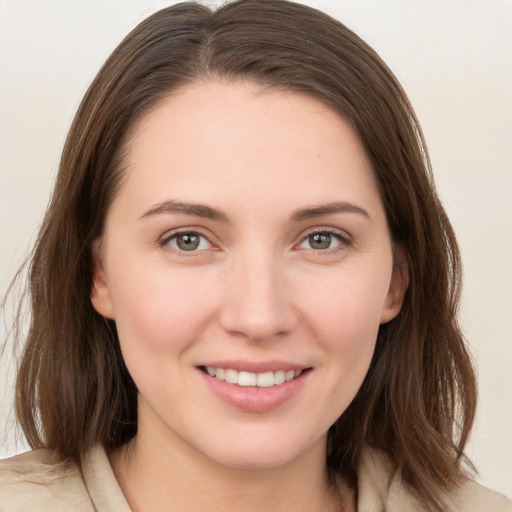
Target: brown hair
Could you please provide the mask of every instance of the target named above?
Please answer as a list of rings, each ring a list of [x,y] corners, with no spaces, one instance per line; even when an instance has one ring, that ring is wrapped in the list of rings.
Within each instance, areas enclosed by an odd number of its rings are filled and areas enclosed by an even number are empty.
[[[443,510],[443,494],[462,479],[463,450],[472,425],[476,398],[474,373],[456,319],[460,280],[460,259],[452,229],[435,192],[427,151],[417,119],[399,83],[374,51],[341,23],[312,8],[281,0],[241,0],[226,4],[215,11],[195,3],[181,3],[155,13],[132,31],[107,60],[87,91],[68,134],[52,199],[41,229],[30,267],[31,325],[17,377],[16,406],[18,419],[32,448],[46,446],[78,461],[92,444],[99,441],[110,447],[119,447],[135,435],[137,426],[137,390],[123,362],[114,322],[101,317],[91,306],[92,264],[91,243],[101,235],[106,212],[119,186],[123,165],[123,144],[133,123],[173,90],[188,83],[211,78],[254,81],[265,86],[300,92],[321,100],[349,121],[359,136],[371,162],[382,197],[394,243],[402,249],[408,264],[410,281],[401,312],[394,320],[380,327],[375,353],[366,379],[350,406],[330,429],[328,441],[328,464],[332,472],[341,474],[354,484],[355,472],[363,447],[368,444],[387,453],[410,488],[431,510]]]

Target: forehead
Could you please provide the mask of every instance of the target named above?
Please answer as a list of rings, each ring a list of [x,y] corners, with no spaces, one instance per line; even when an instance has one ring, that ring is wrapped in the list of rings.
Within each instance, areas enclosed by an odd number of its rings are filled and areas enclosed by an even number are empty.
[[[183,87],[162,100],[134,126],[127,143],[127,159],[126,174],[123,187],[143,198],[147,202],[157,202],[164,195],[201,202],[253,199],[262,206],[265,198],[282,203],[285,197],[315,203],[346,199],[338,195],[357,197],[369,196],[378,201],[378,194],[371,169],[360,141],[348,123],[338,114],[315,98],[287,91],[263,91],[261,87],[252,83],[239,83],[205,82]]]

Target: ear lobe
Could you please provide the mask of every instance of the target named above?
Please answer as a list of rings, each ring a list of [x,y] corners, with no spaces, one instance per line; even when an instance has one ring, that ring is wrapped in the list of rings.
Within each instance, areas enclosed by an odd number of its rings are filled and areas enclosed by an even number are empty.
[[[104,317],[110,319],[114,319],[114,310],[106,275],[101,256],[101,240],[98,239],[93,242],[92,247],[93,269],[93,279],[91,291],[91,301],[93,306],[98,313]]]
[[[397,316],[401,309],[405,295],[409,282],[409,272],[408,265],[401,249],[397,255],[397,260],[400,260],[394,266],[388,293],[386,297],[381,315],[381,323],[387,323]]]

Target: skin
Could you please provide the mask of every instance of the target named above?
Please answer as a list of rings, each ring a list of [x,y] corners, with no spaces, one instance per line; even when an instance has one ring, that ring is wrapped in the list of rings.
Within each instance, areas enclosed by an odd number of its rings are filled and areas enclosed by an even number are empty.
[[[138,122],[129,138],[126,174],[107,215],[104,234],[96,245],[97,256],[92,301],[99,314],[116,320],[123,356],[139,391],[139,429],[135,440],[111,455],[111,463],[132,510],[246,510],[339,510],[340,496],[346,510],[355,509],[354,496],[341,481],[339,490],[329,486],[325,464],[327,431],[354,398],[370,365],[379,325],[392,319],[399,312],[407,283],[406,271],[393,261],[393,250],[383,205],[363,148],[347,122],[316,99],[290,92],[263,92],[252,83],[202,82],[177,90]],[[217,397],[200,367],[210,361],[285,361],[308,369],[300,389],[276,408],[262,412],[245,411]],[[221,213],[204,218],[202,210],[169,211],[168,202],[204,205]],[[200,233],[199,246],[193,251],[182,250],[183,234]],[[340,212],[311,209],[343,202]],[[324,250],[311,235],[317,233],[328,246]]]

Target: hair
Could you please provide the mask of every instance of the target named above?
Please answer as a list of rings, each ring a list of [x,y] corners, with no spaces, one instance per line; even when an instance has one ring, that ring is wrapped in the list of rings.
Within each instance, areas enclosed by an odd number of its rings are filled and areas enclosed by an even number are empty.
[[[476,403],[475,375],[456,318],[461,278],[460,259],[454,233],[436,193],[423,134],[407,97],[390,70],[367,44],[340,22],[310,7],[282,0],[238,0],[214,10],[195,3],[181,3],[159,11],[141,23],[116,48],[92,82],[78,110],[66,140],[53,195],[38,236],[29,268],[31,322],[17,376],[16,409],[18,420],[31,447],[48,447],[77,462],[94,443],[101,442],[109,449],[123,445],[137,433],[137,389],[124,364],[114,322],[101,317],[92,306],[93,261],[92,244],[102,233],[106,213],[122,181],[125,142],[134,123],[176,89],[205,80],[252,81],[272,90],[284,90],[305,94],[320,100],[349,122],[359,137],[371,163],[385,209],[394,246],[399,247],[408,266],[409,283],[400,314],[390,322],[380,326],[373,360],[363,383],[354,400],[328,432],[327,463],[332,474],[340,474],[355,487],[357,464],[366,445],[385,451],[412,492],[432,510],[443,510],[443,495],[463,480],[465,469],[464,448],[472,426]]]

